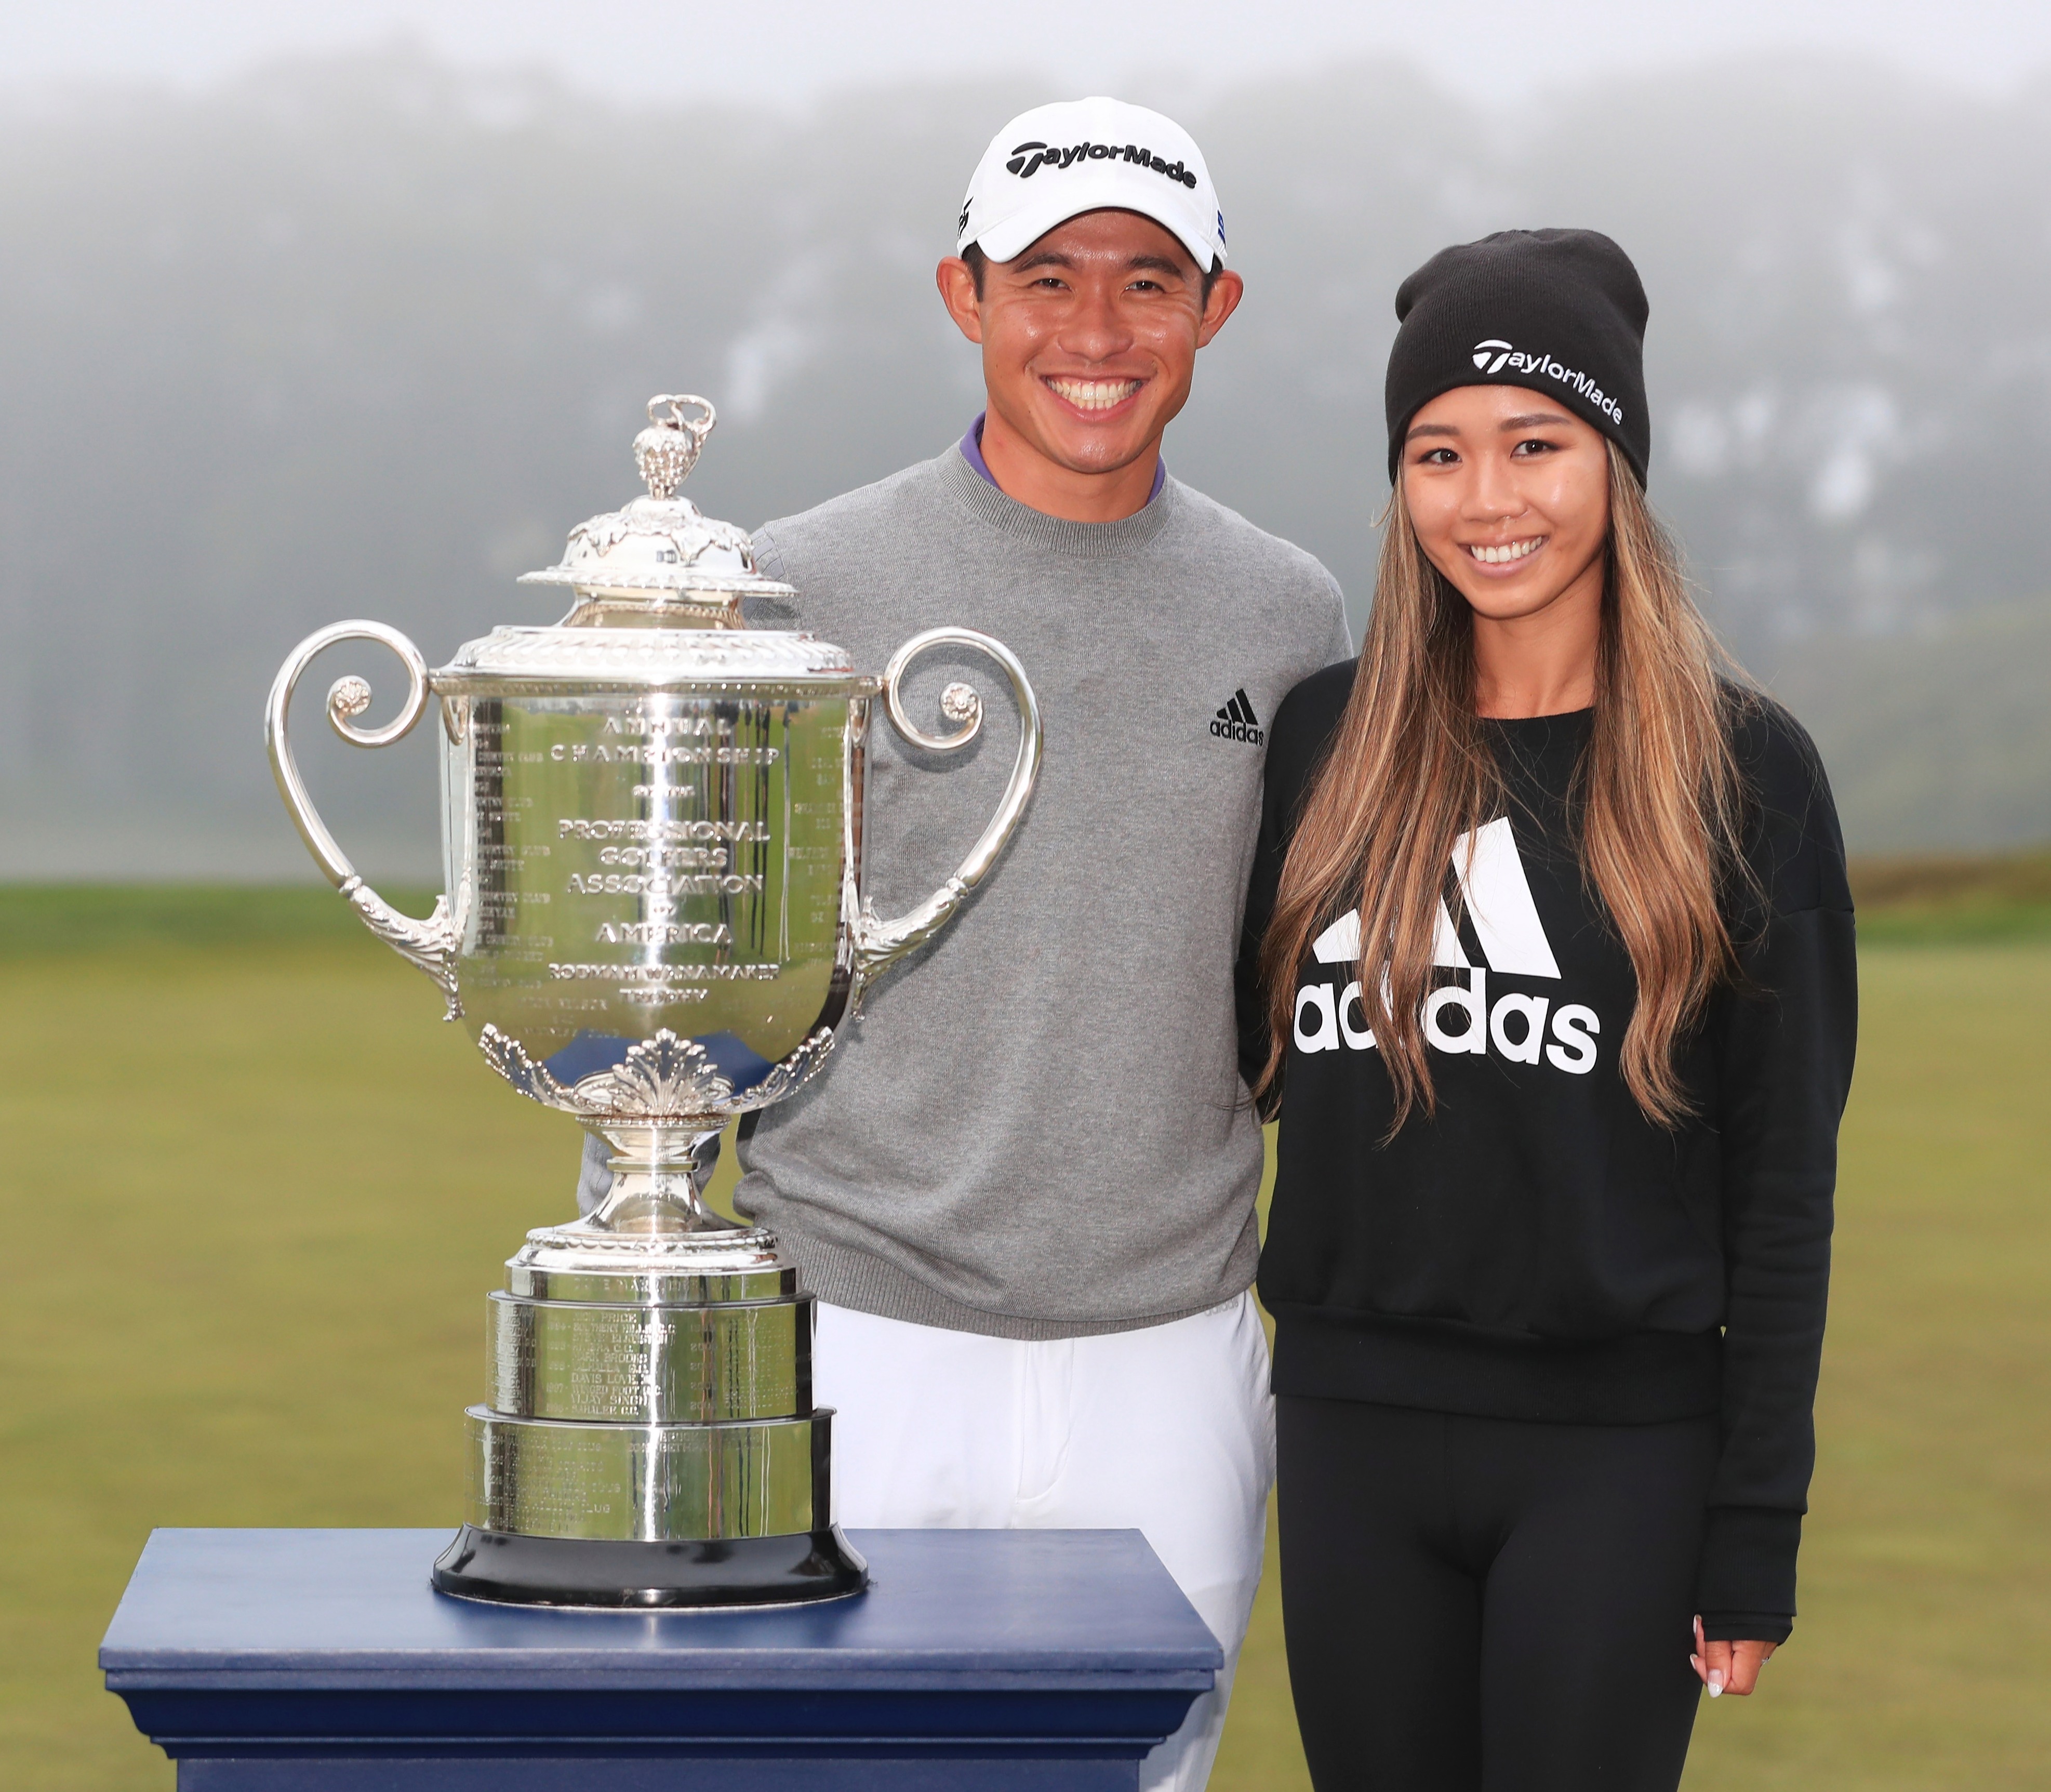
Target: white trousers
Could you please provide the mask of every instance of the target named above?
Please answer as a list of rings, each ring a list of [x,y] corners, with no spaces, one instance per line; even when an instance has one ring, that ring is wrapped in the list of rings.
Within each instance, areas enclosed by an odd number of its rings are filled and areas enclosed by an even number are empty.
[[[1273,1422],[1267,1344],[1250,1293],[1215,1309],[1176,1321],[1119,1333],[1051,1341],[1015,1341],[914,1324],[820,1303],[815,1362],[815,1403],[836,1409],[833,1444],[836,1516],[846,1528],[1138,1528],[1224,1648],[1226,1663],[1213,1692],[1195,1702],[1180,1729],[1147,1759],[1139,1783],[1148,1792],[1201,1792],[1222,1731],[1234,1669],[1262,1569],[1267,1499],[1273,1477]]]

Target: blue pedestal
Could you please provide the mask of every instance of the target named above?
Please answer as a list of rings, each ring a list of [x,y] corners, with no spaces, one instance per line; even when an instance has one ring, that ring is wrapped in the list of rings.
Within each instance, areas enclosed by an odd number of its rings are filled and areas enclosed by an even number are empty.
[[[139,1727],[177,1760],[182,1792],[525,1792],[603,1785],[608,1792],[717,1786],[724,1792],[1104,1792],[1135,1786],[1143,1755],[1174,1729],[1222,1665],[1217,1645],[1137,1531],[880,1531],[851,1534],[873,1570],[872,1589],[850,1599],[785,1610],[637,1614],[506,1608],[454,1599],[432,1590],[428,1570],[449,1536],[440,1530],[182,1530],[152,1535],[104,1641],[100,1664]]]

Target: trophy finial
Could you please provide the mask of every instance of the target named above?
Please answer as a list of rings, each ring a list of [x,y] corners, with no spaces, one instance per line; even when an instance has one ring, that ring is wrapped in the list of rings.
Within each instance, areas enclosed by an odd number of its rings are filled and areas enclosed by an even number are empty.
[[[708,400],[693,394],[658,394],[647,402],[650,425],[638,435],[633,444],[637,468],[654,499],[670,500],[691,471],[716,421],[716,409]],[[686,418],[683,407],[696,406],[703,413],[700,417]],[[668,406],[668,416],[658,417],[658,407]]]
[[[789,601],[791,589],[762,574],[756,564],[748,531],[706,516],[678,490],[697,463],[717,419],[714,405],[697,394],[658,394],[647,401],[649,423],[634,440],[635,458],[647,489],[616,510],[588,518],[572,530],[561,562],[522,576],[521,582],[568,585],[578,593],[578,607],[564,619],[564,627],[608,627],[630,610],[647,618],[637,627],[741,628],[740,601],[752,594]]]

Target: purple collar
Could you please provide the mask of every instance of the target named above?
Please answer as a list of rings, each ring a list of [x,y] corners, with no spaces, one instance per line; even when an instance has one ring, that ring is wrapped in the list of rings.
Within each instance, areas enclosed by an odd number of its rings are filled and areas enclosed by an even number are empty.
[[[992,487],[1002,490],[986,464],[980,444],[987,412],[977,414],[959,444],[959,451],[970,466]],[[1157,468],[1147,501],[1150,505],[1160,495],[1166,478],[1165,462],[1157,459]]]

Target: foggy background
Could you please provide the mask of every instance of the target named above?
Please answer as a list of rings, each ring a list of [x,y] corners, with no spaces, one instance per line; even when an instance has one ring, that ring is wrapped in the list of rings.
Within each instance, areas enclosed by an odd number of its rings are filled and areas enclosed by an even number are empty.
[[[1002,19],[928,6],[374,4],[80,4],[0,14],[0,876],[312,877],[262,757],[260,710],[277,663],[305,632],[342,616],[380,617],[412,633],[433,664],[498,622],[553,620],[561,597],[511,581],[557,558],[569,526],[638,491],[627,448],[650,392],[703,391],[721,417],[689,493],[712,514],[753,526],[941,450],[979,407],[976,354],[947,324],[932,287],[970,169],[994,129],[1026,104],[1107,88],[1176,113],[1205,147],[1248,299],[1198,367],[1196,397],[1166,439],[1173,471],[1325,559],[1364,616],[1385,482],[1380,387],[1399,279],[1441,245],[1510,225],[1588,225],[1623,242],[1651,293],[1652,496],[1685,539],[1706,607],[1734,651],[1790,702],[1823,746],[1855,851],[1993,846],[2051,839],[2051,594],[2041,487],[2051,432],[2051,7],[1561,4],[1533,18],[1503,6],[1094,9],[1061,0]],[[343,669],[366,671],[390,714],[397,667],[371,652],[334,655],[303,683],[299,746],[331,824],[366,871],[424,878],[437,864],[428,733],[380,755],[343,749],[320,723],[318,696]]]

